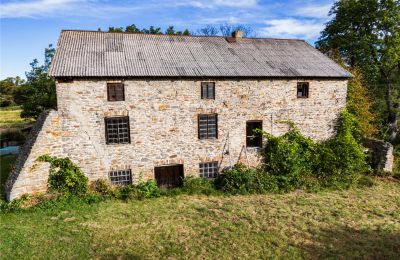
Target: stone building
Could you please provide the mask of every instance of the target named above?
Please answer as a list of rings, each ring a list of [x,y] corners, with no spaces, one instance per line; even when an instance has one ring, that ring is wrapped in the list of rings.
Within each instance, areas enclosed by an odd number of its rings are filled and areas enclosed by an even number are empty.
[[[135,183],[141,178],[146,179],[155,178],[160,186],[179,186],[182,176],[216,177],[221,170],[240,161],[252,166],[260,162],[259,151],[263,141],[261,137],[254,134],[253,129],[258,128],[278,136],[288,130],[288,126],[283,120],[294,121],[303,134],[318,140],[325,140],[333,135],[337,118],[346,101],[347,79],[352,75],[302,40],[254,38],[242,38],[239,31],[231,37],[217,37],[135,34],[64,30],[61,34],[49,74],[56,80],[57,96],[57,111],[52,111],[40,117],[29,138],[6,185],[6,195],[8,199],[14,199],[22,194],[47,191],[48,164],[39,163],[34,160],[42,154],[67,157],[77,164],[91,180],[102,178],[117,184]]]

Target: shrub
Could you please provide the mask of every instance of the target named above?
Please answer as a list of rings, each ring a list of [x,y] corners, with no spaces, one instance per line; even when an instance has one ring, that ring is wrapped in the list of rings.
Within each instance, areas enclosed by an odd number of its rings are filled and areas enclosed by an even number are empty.
[[[135,187],[131,185],[126,185],[128,186],[119,186],[114,189],[113,194],[115,198],[120,199],[127,200],[132,198],[135,194]]]
[[[317,143],[310,139],[303,136],[296,128],[292,126],[289,131],[280,137],[276,137],[269,134],[265,134],[268,142],[262,153],[264,159],[265,171],[275,176],[278,185],[280,190],[292,190],[301,186],[303,186],[305,178],[311,175],[313,168],[313,161],[315,157],[315,151],[317,148]]]
[[[50,170],[48,183],[50,191],[57,191],[63,193],[69,193],[75,195],[79,195],[86,194],[88,187],[88,179],[83,173],[78,166],[73,163],[69,158],[60,158],[54,157],[47,155],[41,155],[37,160],[42,162],[46,162],[50,163]]]
[[[160,190],[157,185],[155,180],[149,180],[145,182],[140,181],[136,187],[136,197],[139,199],[150,198],[159,197],[160,195]]]
[[[214,186],[214,181],[203,178],[195,177],[190,176],[183,179],[183,186],[181,189],[184,193],[189,194],[203,194],[208,195],[215,194],[216,190]]]
[[[113,195],[113,189],[108,180],[102,179],[98,179],[94,181],[93,181],[91,185],[91,189],[95,192],[105,196]]]
[[[226,171],[217,179],[216,183],[216,187],[224,192],[231,194],[242,194],[263,193],[271,191],[276,191],[277,187],[275,178],[259,169],[253,169],[246,166],[242,164],[236,164],[233,168]]]
[[[264,170],[274,176],[281,191],[288,191],[300,188],[311,190],[319,189],[319,187],[335,187],[339,188],[346,187],[356,183],[361,173],[368,171],[365,152],[359,141],[360,136],[358,124],[353,115],[344,110],[341,115],[337,135],[326,142],[318,143],[309,138],[304,137],[293,125],[288,132],[281,136],[276,137],[266,133],[267,144],[262,153],[265,165]]]

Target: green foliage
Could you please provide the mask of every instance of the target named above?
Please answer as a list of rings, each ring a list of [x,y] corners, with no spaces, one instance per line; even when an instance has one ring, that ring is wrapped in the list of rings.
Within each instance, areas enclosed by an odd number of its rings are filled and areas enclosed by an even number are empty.
[[[18,77],[12,78],[14,77],[9,77],[5,79],[0,81],[0,107],[6,107],[10,106],[15,105],[14,97],[17,87],[24,83],[24,80],[17,76]]]
[[[137,184],[136,189],[136,197],[139,199],[150,198],[159,197],[161,193],[160,194],[160,189],[159,189],[155,180],[149,180],[145,182],[142,181]]]
[[[183,193],[191,195],[192,194],[202,194],[209,195],[216,194],[217,192],[214,186],[214,184],[213,180],[209,180],[204,178],[194,177],[185,177],[183,181],[183,186],[181,189]]]
[[[373,108],[379,128],[381,137],[388,139],[394,143],[398,130],[397,124],[399,111],[400,91],[400,4],[399,0],[342,0],[335,2],[330,12],[332,20],[327,23],[325,28],[316,44],[321,51],[331,56],[335,56],[345,64],[353,69],[357,67],[363,75],[363,81],[367,86],[374,104]],[[363,126],[363,120],[359,121]],[[367,122],[370,117],[366,117]]]
[[[67,193],[75,195],[79,195],[86,194],[88,187],[88,179],[83,173],[78,166],[73,163],[69,158],[60,158],[54,157],[47,155],[41,155],[37,160],[42,162],[46,162],[50,163],[50,170],[48,183],[50,191],[57,191],[63,193]]]
[[[127,185],[125,186],[119,186],[115,188],[114,187],[113,193],[114,197],[118,199],[126,200],[131,199],[134,197],[135,193],[135,187],[131,185]]]
[[[43,65],[39,65],[36,59],[31,63],[31,71],[26,73],[27,82],[17,88],[14,94],[14,99],[16,103],[21,105],[22,107],[21,117],[26,118],[36,118],[44,111],[51,109],[55,109],[57,104],[55,83],[52,79],[48,77],[48,70],[55,52],[55,50],[50,44],[49,47],[45,49],[45,62]]]
[[[305,138],[296,128],[292,128],[284,135],[277,137],[265,133],[267,144],[262,153],[265,165],[264,170],[275,177],[280,191],[285,191],[293,190],[298,188],[311,189],[315,189],[319,187],[334,187],[339,188],[346,187],[355,184],[361,173],[368,171],[366,156],[361,145],[359,143],[359,138],[361,138],[360,130],[354,116],[344,110],[341,115],[337,135],[326,142],[318,143],[309,138]]]
[[[113,189],[108,180],[102,179],[98,179],[91,183],[91,190],[94,191],[94,192],[104,196],[109,196],[113,195]]]
[[[189,29],[185,29],[184,31],[176,31],[173,26],[169,26],[165,32],[166,33],[163,33],[160,27],[157,27],[151,26],[147,29],[148,28],[139,29],[135,24],[131,24],[133,25],[126,26],[124,31],[123,27],[109,27],[108,32],[127,32],[131,33],[148,34],[157,34],[178,35],[190,35]]]
[[[216,180],[216,187],[222,191],[229,194],[247,194],[260,193],[273,192],[277,191],[277,184],[275,178],[259,169],[253,169],[246,166],[242,164],[236,164],[233,168],[226,171]]]
[[[5,131],[0,134],[0,139],[6,139],[10,140],[15,141],[21,144],[25,141],[26,137],[26,135],[19,130],[14,129],[10,129]]]
[[[269,144],[264,149],[263,154],[265,166],[265,171],[275,176],[276,179],[281,190],[291,190],[301,186],[303,182],[303,178],[310,175],[313,170],[313,163],[316,149],[318,144],[309,138],[305,138],[295,127],[291,127],[287,133],[280,137],[275,137],[269,134],[265,134]]]
[[[367,87],[363,83],[363,77],[361,73],[358,69],[354,68],[349,70],[353,74],[353,78],[350,78],[348,82],[347,103],[346,105],[348,112],[354,115],[357,120],[360,130],[362,137],[370,137],[375,135],[378,131],[374,124],[375,120],[375,115],[371,111],[372,107],[372,103],[368,97]]]

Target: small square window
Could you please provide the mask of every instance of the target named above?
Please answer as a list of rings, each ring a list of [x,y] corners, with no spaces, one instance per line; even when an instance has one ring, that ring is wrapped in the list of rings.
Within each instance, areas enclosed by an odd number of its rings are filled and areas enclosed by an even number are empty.
[[[262,121],[247,121],[246,124],[246,147],[256,147],[261,148],[262,146],[262,134],[260,133],[255,133],[256,128],[257,129],[262,130]]]
[[[308,98],[309,96],[309,83],[307,82],[298,82],[297,85],[297,97],[300,98]]]
[[[124,89],[124,84],[120,83],[107,83],[107,91],[108,101],[123,101],[125,100]]]
[[[217,178],[219,174],[218,171],[218,163],[217,161],[213,161],[213,162],[200,163],[199,166],[199,177],[206,178]]]
[[[215,83],[213,82],[202,82],[201,85],[201,99],[215,99]]]
[[[218,137],[218,131],[217,114],[203,114],[198,116],[198,138],[201,139],[217,139]]]
[[[130,143],[130,136],[129,117],[116,117],[112,118],[105,118],[106,143],[109,144],[123,144]]]
[[[110,171],[109,174],[109,178],[112,184],[119,185],[123,185],[123,186],[132,184],[132,174],[130,169],[126,170],[122,170]]]

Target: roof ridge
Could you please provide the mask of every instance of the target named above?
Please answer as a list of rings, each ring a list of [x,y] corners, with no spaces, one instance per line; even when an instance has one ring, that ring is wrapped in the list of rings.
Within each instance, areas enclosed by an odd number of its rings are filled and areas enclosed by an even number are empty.
[[[179,37],[195,37],[214,38],[227,38],[227,36],[215,36],[195,35],[186,35],[166,34],[153,34],[130,32],[110,32],[94,30],[90,30],[70,29],[62,29],[61,32],[66,32],[70,31],[75,32],[89,32],[100,33],[121,34],[136,34],[140,35],[157,36]],[[264,39],[275,40],[296,41],[300,41],[305,42],[305,40],[301,39],[278,38],[269,37],[243,37],[242,39],[246,40],[247,39]]]

